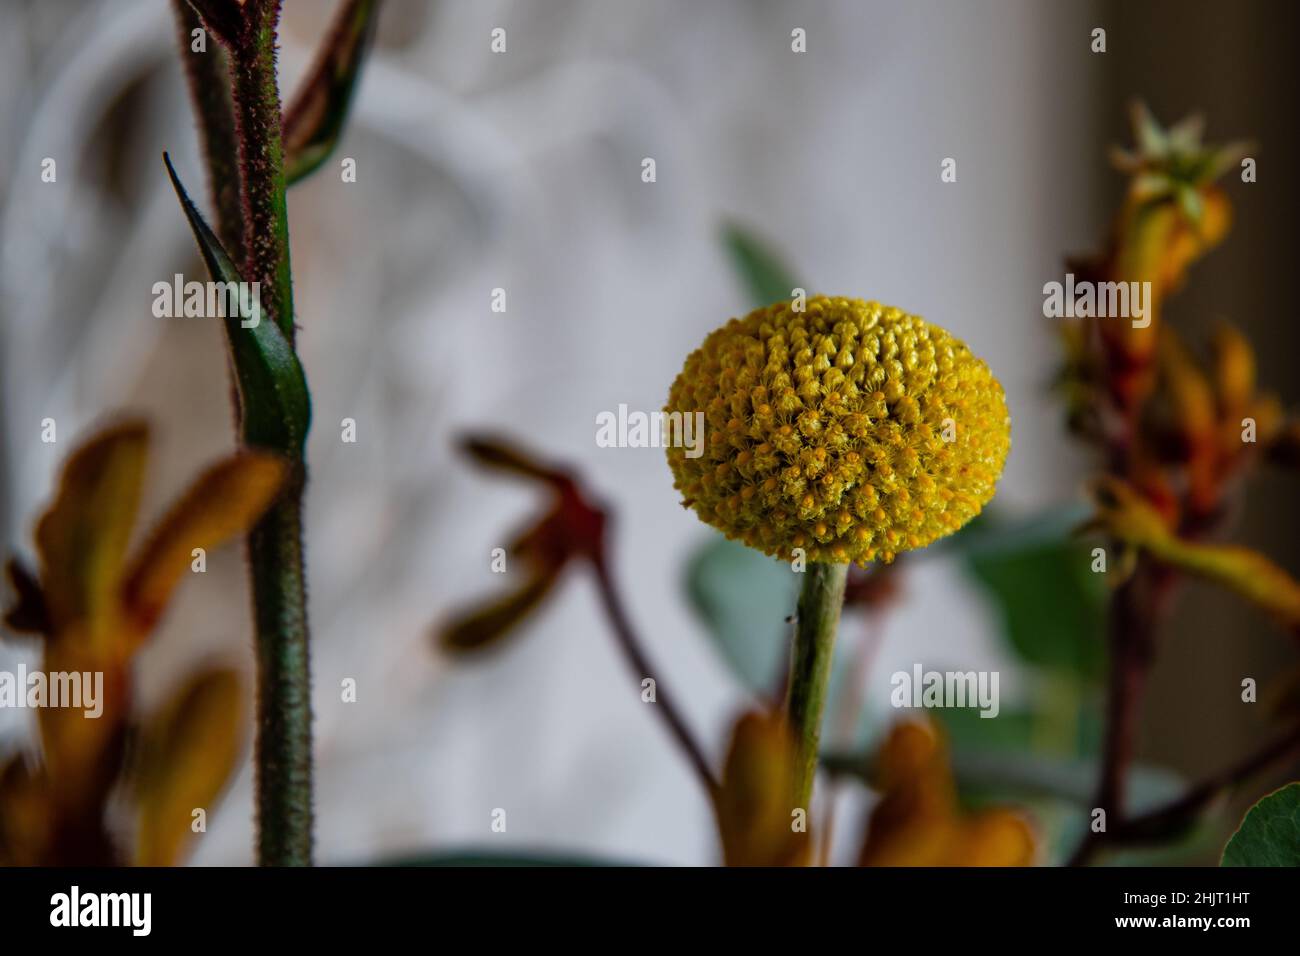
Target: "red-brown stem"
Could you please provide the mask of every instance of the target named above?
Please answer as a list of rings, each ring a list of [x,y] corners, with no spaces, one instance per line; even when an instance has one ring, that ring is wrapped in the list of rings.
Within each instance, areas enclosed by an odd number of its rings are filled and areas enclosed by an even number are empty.
[[[1142,558],[1131,579],[1119,588],[1113,598],[1109,614],[1110,669],[1107,702],[1107,715],[1102,774],[1098,790],[1097,806],[1106,810],[1109,819],[1122,817],[1127,796],[1126,775],[1135,754],[1147,673],[1154,657],[1154,637],[1157,597],[1153,592],[1157,570]]]
[[[613,580],[608,557],[602,555],[592,559],[602,604],[629,665],[638,681],[652,676],[655,672],[631,624]],[[666,695],[660,682],[656,680],[656,708],[664,718],[671,732],[683,749],[712,802],[716,802],[720,786],[701,748],[692,735],[684,719],[675,706],[671,692]]]
[[[1300,724],[1271,741],[1243,760],[1213,775],[1195,786],[1175,801],[1123,822],[1119,830],[1111,836],[1113,840],[1133,844],[1161,838],[1171,830],[1186,824],[1223,793],[1300,749]]]
[[[201,21],[187,0],[173,0],[181,56],[196,117],[200,144],[216,214],[215,230],[233,261],[240,263],[244,259],[242,206],[238,160],[238,147],[226,56],[218,43],[213,42],[202,52],[193,51],[193,31],[202,27]]]
[[[263,288],[262,303],[292,346],[295,336],[282,135],[281,109],[276,70],[276,30],[280,5],[278,0],[247,0],[240,36],[231,48],[231,79],[242,181],[244,240],[244,281],[259,281]]]
[[[1130,578],[1115,592],[1110,606],[1108,627],[1109,667],[1101,775],[1094,806],[1105,811],[1106,832],[1089,831],[1069,862],[1071,866],[1085,865],[1106,838],[1107,831],[1114,832],[1123,826],[1127,793],[1127,776],[1136,751],[1144,693],[1148,674],[1155,655],[1156,631],[1173,584],[1172,572],[1155,564],[1143,556]]]

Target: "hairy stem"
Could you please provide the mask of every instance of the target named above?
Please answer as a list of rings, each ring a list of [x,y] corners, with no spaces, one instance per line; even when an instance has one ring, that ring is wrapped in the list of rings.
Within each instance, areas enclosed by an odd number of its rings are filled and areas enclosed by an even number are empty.
[[[242,205],[238,159],[238,144],[231,98],[229,73],[224,52],[217,43],[206,44],[203,51],[193,50],[194,30],[202,28],[201,21],[187,0],[172,0],[182,60],[198,129],[200,144],[216,214],[215,230],[234,262],[242,262],[244,258]]]
[[[294,340],[294,322],[280,102],[276,69],[276,29],[280,3],[269,0],[249,0],[244,10],[245,24],[231,50],[231,77],[242,179],[244,242],[244,280],[262,283],[262,302],[291,345]]]
[[[813,562],[807,568],[798,605],[797,620],[786,701],[786,716],[797,746],[796,777],[794,784],[794,806],[807,809],[811,798],[817,765],[820,731],[830,678],[835,638],[843,604],[849,565]]]
[[[242,267],[244,281],[261,283],[261,305],[292,345],[295,332],[279,93],[276,72],[276,26],[279,14],[279,0],[249,0],[234,14],[224,7],[209,8],[227,19],[209,24],[226,45],[230,63],[229,82],[217,75],[219,50],[197,55],[189,51],[195,17],[185,2],[177,3],[185,59],[218,216],[219,237]],[[282,496],[249,534],[248,550],[254,606],[257,673],[256,777],[259,863],[263,865],[311,865],[313,817],[309,643],[302,530],[306,469],[300,445],[270,449],[291,459],[293,474]],[[254,444],[245,429],[244,442]]]
[[[256,752],[260,862],[264,865],[311,865],[313,820],[309,640],[302,538],[302,500],[307,475],[300,449],[276,449],[296,456],[295,478],[279,501],[248,536],[255,609],[258,668],[258,729]],[[250,2],[245,9],[246,23],[240,39],[232,49],[232,81],[242,181],[246,281],[258,281],[271,292],[261,299],[291,345],[295,337],[279,93],[276,74],[276,26],[279,2]]]
[[[258,730],[255,751],[257,786],[259,860],[262,865],[311,866],[313,841],[312,750],[309,637],[302,541],[302,498],[304,470],[300,461],[295,467],[296,475],[280,500],[250,534],[248,551],[252,572],[256,622]]]

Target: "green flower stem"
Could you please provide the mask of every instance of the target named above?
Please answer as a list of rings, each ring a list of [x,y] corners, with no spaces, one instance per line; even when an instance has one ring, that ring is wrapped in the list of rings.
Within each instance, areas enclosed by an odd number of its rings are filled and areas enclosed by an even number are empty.
[[[294,477],[282,497],[250,533],[249,550],[255,610],[258,665],[256,765],[260,864],[311,866],[313,818],[309,641],[302,539],[302,499],[307,475],[300,447],[274,449],[294,457]],[[292,346],[295,337],[279,90],[276,75],[276,26],[280,4],[262,0],[246,5],[244,34],[232,48],[232,88],[239,145],[244,211],[245,278],[262,282],[264,306]]]
[[[258,668],[256,761],[259,863],[272,866],[311,866],[313,845],[312,754],[309,643],[302,538],[302,493],[306,474],[300,461],[282,499],[268,512],[250,534],[248,551],[253,580]]]
[[[797,746],[794,806],[807,810],[811,799],[818,758],[820,731],[832,666],[834,642],[843,604],[849,564],[812,562],[807,567],[798,606],[796,628],[786,701],[786,716]]]
[[[276,30],[279,0],[247,0],[235,19],[219,24],[231,69],[228,83],[214,74],[217,51],[211,50],[205,63],[188,55],[193,18],[185,2],[177,3],[189,79],[223,241],[233,254],[242,249],[243,278],[261,283],[263,315],[275,322],[291,345],[295,337],[280,104],[276,71]],[[284,494],[248,536],[248,550],[254,606],[257,663],[257,733],[255,750],[259,864],[272,866],[311,865],[313,818],[309,641],[301,518],[307,470],[299,442],[269,449],[288,457],[293,469]],[[241,433],[246,444],[258,444],[249,433],[249,416],[241,415]],[[230,202],[232,189],[240,197],[237,207]]]

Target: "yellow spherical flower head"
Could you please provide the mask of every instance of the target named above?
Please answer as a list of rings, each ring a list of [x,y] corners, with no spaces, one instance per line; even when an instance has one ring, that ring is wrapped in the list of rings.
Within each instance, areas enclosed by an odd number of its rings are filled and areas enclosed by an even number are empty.
[[[702,520],[754,548],[788,561],[799,547],[810,562],[892,561],[897,552],[920,548],[962,527],[991,499],[1010,447],[1010,421],[1002,387],[984,363],[944,330],[893,307],[848,298],[819,296],[809,299],[803,312],[784,302],[759,309],[712,332],[689,358],[671,388],[666,413],[705,413],[704,454],[687,447],[667,448],[676,487]]]

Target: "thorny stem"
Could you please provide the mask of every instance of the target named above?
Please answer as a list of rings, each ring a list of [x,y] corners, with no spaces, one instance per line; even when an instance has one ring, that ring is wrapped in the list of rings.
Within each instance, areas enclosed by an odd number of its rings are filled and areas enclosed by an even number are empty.
[[[255,614],[258,730],[255,748],[259,857],[261,865],[311,865],[313,828],[309,643],[302,537],[302,506],[307,472],[300,447],[271,449],[290,457],[293,468],[284,494],[249,534],[248,549]],[[225,85],[218,83],[213,66],[186,58],[218,215],[221,237],[231,250],[241,250],[244,280],[261,282],[263,307],[291,344],[295,338],[279,91],[276,74],[276,28],[279,0],[248,0],[239,12],[239,24],[223,23],[217,32],[228,46],[232,111],[225,101]],[[238,214],[229,202],[232,188],[241,197]],[[182,28],[192,14],[181,9]],[[182,37],[189,51],[189,29]]]
[[[811,798],[817,765],[820,730],[831,674],[834,642],[843,604],[848,572],[848,564],[812,562],[806,570],[798,606],[796,627],[786,700],[786,716],[797,750],[793,798],[795,807],[807,809]]]
[[[608,557],[602,554],[593,559],[594,567],[601,601],[629,665],[638,679],[643,679],[654,673],[642,645],[631,624],[613,580]],[[715,803],[720,790],[720,786],[701,748],[692,735],[685,721],[674,705],[672,696],[666,696],[656,681],[656,709],[662,714],[675,738],[686,753],[695,771],[711,800]]]

